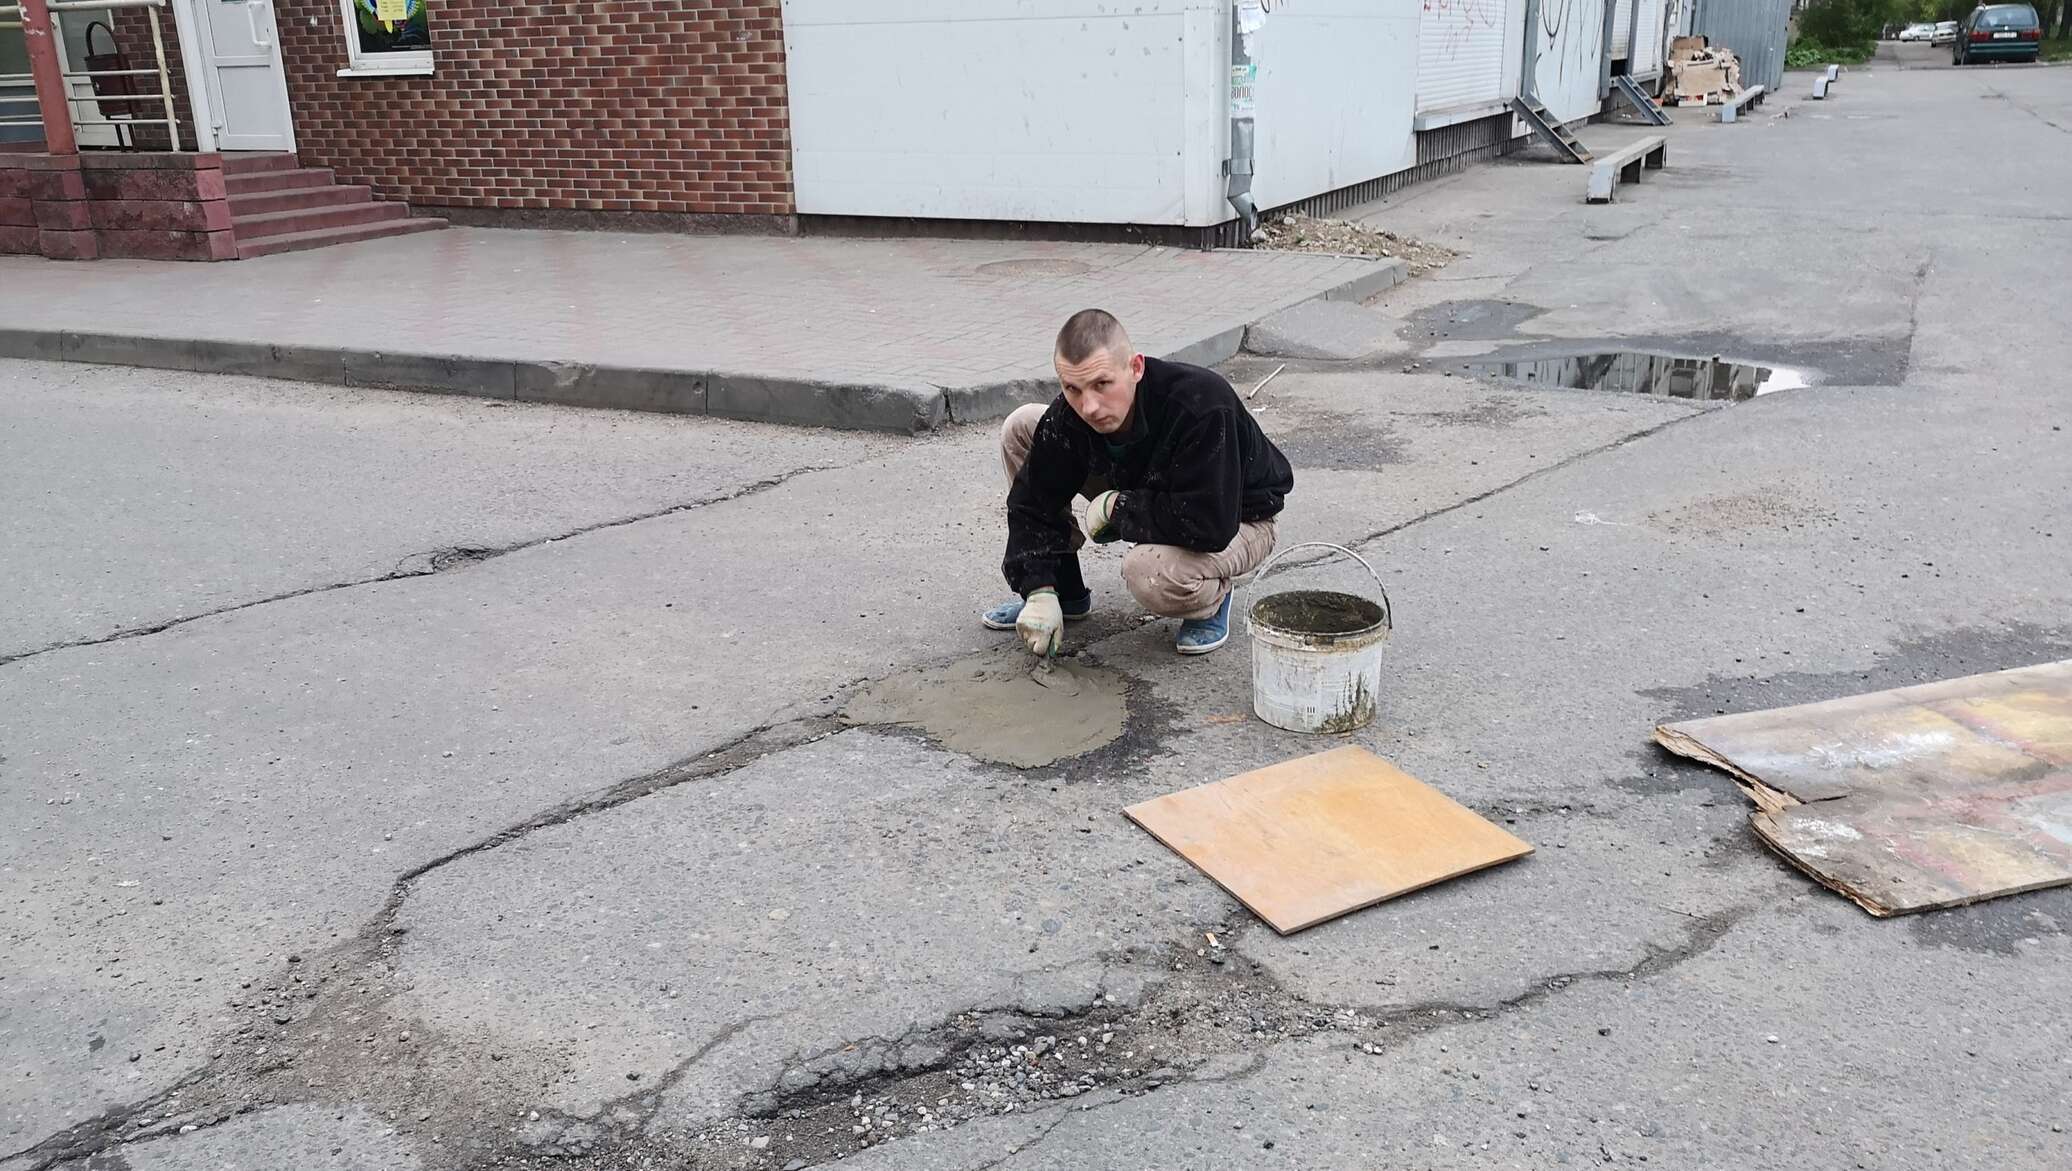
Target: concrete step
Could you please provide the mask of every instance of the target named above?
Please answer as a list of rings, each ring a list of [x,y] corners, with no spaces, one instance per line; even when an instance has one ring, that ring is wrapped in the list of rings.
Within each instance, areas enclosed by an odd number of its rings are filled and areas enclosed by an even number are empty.
[[[228,200],[233,216],[241,218],[276,212],[313,209],[341,205],[365,203],[373,200],[371,187],[328,185],[233,195]]]
[[[241,244],[272,236],[296,234],[332,228],[347,227],[408,218],[409,206],[399,203],[366,202],[303,210],[294,210],[235,216],[232,222],[234,237]]]
[[[291,169],[239,174],[226,173],[226,190],[232,195],[329,185],[335,181],[335,174],[330,168],[295,168]]]
[[[228,152],[223,154],[223,169],[226,176],[245,175],[267,172],[298,169],[299,165],[298,155],[288,152]]]
[[[447,226],[446,221],[433,218],[411,218],[391,220],[266,237],[249,241],[239,239],[238,250],[239,259],[247,259],[274,254],[439,230]]]

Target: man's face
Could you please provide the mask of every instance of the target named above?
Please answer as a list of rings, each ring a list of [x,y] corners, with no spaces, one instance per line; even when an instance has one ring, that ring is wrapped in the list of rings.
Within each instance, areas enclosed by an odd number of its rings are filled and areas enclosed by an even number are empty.
[[[1098,350],[1081,363],[1068,363],[1059,355],[1054,355],[1054,363],[1068,404],[1095,432],[1114,435],[1127,424],[1144,368],[1143,355],[1125,351]]]

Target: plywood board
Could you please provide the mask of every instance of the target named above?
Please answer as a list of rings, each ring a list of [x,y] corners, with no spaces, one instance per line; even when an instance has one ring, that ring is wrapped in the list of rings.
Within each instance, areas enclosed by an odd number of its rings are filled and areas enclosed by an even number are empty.
[[[1364,749],[1349,745],[1128,806],[1126,815],[1212,878],[1280,933],[1288,934],[1399,895],[1529,854],[1533,847]]]
[[[1957,905],[2072,882],[2072,660],[1792,707],[1664,725],[1655,738],[1670,750],[1728,770],[1757,805],[1753,826],[1767,844],[1816,879],[1880,917]]]

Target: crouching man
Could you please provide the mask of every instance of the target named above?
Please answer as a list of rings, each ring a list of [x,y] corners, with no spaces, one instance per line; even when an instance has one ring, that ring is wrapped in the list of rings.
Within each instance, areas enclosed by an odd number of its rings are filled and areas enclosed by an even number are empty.
[[[1075,314],[1059,332],[1053,359],[1063,392],[1052,403],[1019,407],[1003,424],[1000,453],[1009,480],[1007,549],[1002,570],[1019,597],[987,611],[981,619],[990,629],[1014,630],[1038,656],[1057,653],[1065,622],[1089,615],[1093,597],[1081,574],[1077,553],[1085,540],[1132,543],[1123,561],[1122,580],[1139,605],[1157,615],[1182,619],[1174,646],[1183,655],[1205,654],[1225,644],[1229,634],[1232,580],[1261,565],[1275,547],[1275,520],[1293,486],[1292,469],[1225,379],[1207,369],[1137,354],[1121,324],[1105,310],[1089,309]],[[1070,505],[1075,494],[1088,498],[1085,532],[1075,523]]]

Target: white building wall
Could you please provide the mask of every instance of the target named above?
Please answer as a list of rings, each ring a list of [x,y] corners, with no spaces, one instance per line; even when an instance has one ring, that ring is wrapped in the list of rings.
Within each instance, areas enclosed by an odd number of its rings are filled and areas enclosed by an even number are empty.
[[[1205,225],[1230,218],[1220,174],[1227,136],[1228,0],[934,0],[785,0],[784,15],[795,190],[800,213],[940,218]]]
[[[1419,9],[1417,0],[1277,0],[1254,39],[1257,81],[1257,165],[1253,192],[1260,207],[1271,207],[1407,169],[1417,158],[1414,133]]]
[[[795,195],[801,214],[1210,226],[1234,218],[1226,193],[1232,0],[789,0],[784,3]],[[1420,0],[1272,0],[1260,6],[1255,32],[1255,200],[1270,208],[1414,166]],[[1488,74],[1502,85],[1503,64],[1492,55]],[[1524,0],[1473,0],[1496,7]]]
[[[1635,7],[1646,0],[1609,0],[1615,4],[1612,57],[1616,60],[1627,59],[1632,41],[1635,23]]]
[[[1419,27],[1416,110],[1421,114],[1502,100],[1514,95],[1518,66],[1507,65],[1506,50],[1515,58],[1522,47],[1523,7],[1521,0],[1422,0]]]
[[[1535,93],[1543,104],[1562,122],[1583,119],[1601,108],[1599,84],[1605,48],[1604,21],[1606,0],[1539,0],[1539,19],[1529,33],[1536,38]]]

